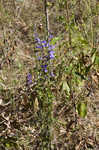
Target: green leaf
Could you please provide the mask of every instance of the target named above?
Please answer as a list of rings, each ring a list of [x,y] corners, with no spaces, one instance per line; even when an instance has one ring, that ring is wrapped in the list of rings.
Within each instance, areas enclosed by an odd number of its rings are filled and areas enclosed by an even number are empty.
[[[96,56],[95,63],[95,64],[99,65],[99,56]]]
[[[12,146],[8,143],[6,143],[6,147],[9,148]]]
[[[65,81],[63,81],[63,86],[62,87],[63,91],[67,91],[69,94],[70,90],[68,83]]]
[[[94,53],[92,57],[92,63],[94,63],[96,58],[96,53]]]
[[[80,117],[85,118],[85,117],[87,114],[87,104],[83,102],[80,102],[77,106],[77,110]]]
[[[57,44],[55,43],[61,39],[61,37],[60,37],[56,37],[52,39],[51,44],[53,45]]]

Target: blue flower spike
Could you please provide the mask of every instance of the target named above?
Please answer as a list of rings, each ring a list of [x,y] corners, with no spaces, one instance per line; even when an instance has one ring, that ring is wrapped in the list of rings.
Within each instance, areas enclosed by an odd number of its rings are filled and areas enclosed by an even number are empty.
[[[50,60],[55,58],[55,54],[54,56],[55,51],[54,50],[55,46],[51,44],[50,43],[51,39],[52,40],[53,37],[50,33],[47,40],[42,40],[36,36],[35,41],[36,39],[37,44],[36,42],[36,49],[42,50],[38,52],[40,53],[38,54],[40,54],[37,59],[38,59],[40,63],[41,69],[44,73],[48,73],[49,72],[50,76],[54,76],[54,75],[52,72],[51,74],[49,69],[51,68],[51,64]]]

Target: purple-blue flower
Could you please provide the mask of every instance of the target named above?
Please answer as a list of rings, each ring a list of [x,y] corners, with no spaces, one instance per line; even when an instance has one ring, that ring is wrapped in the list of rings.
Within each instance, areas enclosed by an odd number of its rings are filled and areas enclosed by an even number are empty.
[[[47,41],[42,41],[38,38],[36,38],[37,44],[36,48],[38,48],[42,50],[44,48],[46,48],[48,44]]]
[[[49,51],[49,55],[50,59],[53,59],[55,57],[54,54],[56,52],[52,51]]]
[[[53,37],[54,36],[50,34],[48,37],[48,38],[50,41]]]
[[[55,76],[53,72],[50,73],[51,77],[54,77]]]
[[[38,56],[38,60],[41,61],[42,59],[42,57],[40,56]]]
[[[56,46],[50,45],[48,46],[48,50],[53,50],[55,47]]]
[[[40,43],[44,44],[47,44],[47,42],[45,40]]]
[[[45,73],[48,72],[47,68],[47,64],[43,65],[41,65],[41,67]]]
[[[41,45],[37,45],[36,48],[42,49],[44,47]]]
[[[32,82],[32,75],[29,73],[28,72],[27,79],[27,83],[29,86]]]
[[[41,44],[41,41],[38,37],[35,39],[38,44]]]

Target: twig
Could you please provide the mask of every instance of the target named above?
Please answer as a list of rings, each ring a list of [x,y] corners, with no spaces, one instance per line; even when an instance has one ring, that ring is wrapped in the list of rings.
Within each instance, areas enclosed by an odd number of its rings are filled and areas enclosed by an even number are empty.
[[[49,34],[49,22],[48,11],[47,0],[44,0],[44,9],[45,15],[46,27],[46,31],[48,37]]]

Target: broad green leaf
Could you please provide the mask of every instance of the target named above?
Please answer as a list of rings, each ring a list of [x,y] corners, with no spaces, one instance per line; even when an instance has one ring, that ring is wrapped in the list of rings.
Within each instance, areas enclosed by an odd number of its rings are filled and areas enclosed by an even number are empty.
[[[95,64],[99,65],[99,56],[96,56],[95,63]]]
[[[52,6],[51,2],[47,2],[47,6]]]
[[[6,143],[6,147],[9,148],[12,146],[8,143]]]
[[[94,53],[92,57],[92,63],[94,63],[96,58],[96,53]]]
[[[87,104],[83,102],[80,102],[77,106],[77,110],[80,117],[85,118],[85,117],[87,114]]]
[[[69,94],[70,90],[68,83],[65,81],[63,81],[63,86],[62,87],[63,91],[67,91]]]

